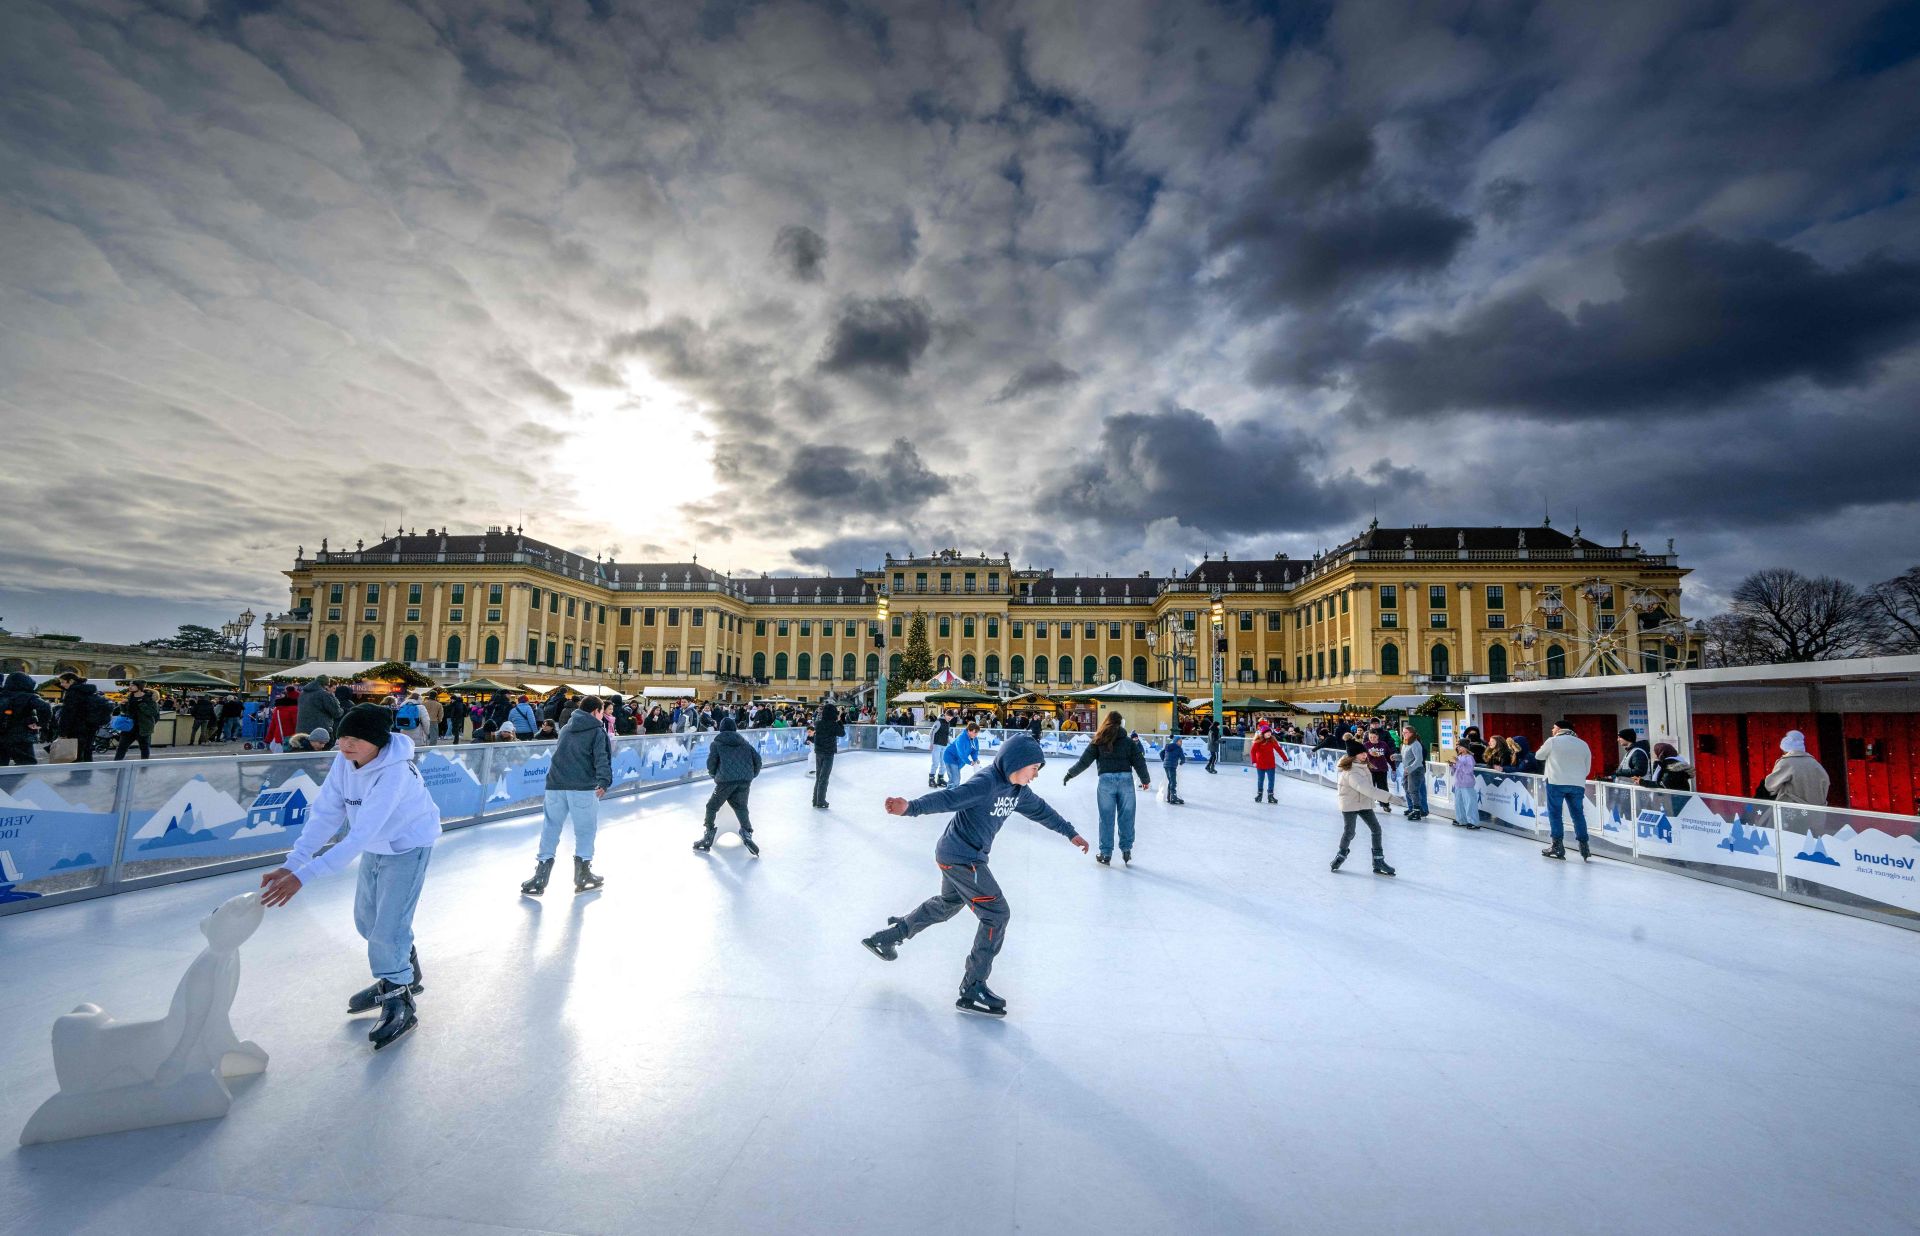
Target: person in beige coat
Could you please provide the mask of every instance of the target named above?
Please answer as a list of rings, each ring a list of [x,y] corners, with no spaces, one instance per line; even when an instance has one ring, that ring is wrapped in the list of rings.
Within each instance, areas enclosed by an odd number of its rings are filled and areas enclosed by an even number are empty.
[[[1825,806],[1831,787],[1829,774],[1819,762],[1808,753],[1804,733],[1794,729],[1786,733],[1780,741],[1781,755],[1762,783],[1767,796],[1784,803]]]
[[[1394,876],[1396,872],[1384,860],[1381,827],[1372,804],[1390,802],[1390,794],[1375,786],[1370,770],[1356,765],[1355,756],[1345,755],[1338,762],[1337,804],[1343,818],[1344,826],[1338,853],[1332,861],[1331,870],[1337,872],[1348,856],[1350,846],[1355,834],[1357,821],[1364,820],[1370,829],[1372,842],[1372,871],[1377,875]]]

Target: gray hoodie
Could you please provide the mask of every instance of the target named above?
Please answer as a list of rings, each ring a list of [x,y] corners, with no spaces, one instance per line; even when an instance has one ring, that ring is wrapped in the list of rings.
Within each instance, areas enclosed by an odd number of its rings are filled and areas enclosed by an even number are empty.
[[[546,789],[560,791],[582,791],[609,788],[612,783],[610,738],[598,716],[583,709],[576,709],[570,716],[560,735],[545,782]]]
[[[335,732],[344,711],[340,702],[319,679],[314,679],[301,689],[297,707],[295,727],[296,732],[310,732],[316,727]]]

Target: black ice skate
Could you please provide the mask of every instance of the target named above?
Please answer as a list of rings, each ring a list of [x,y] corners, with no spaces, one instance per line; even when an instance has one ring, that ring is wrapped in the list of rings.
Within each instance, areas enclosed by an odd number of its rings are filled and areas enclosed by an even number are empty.
[[[1372,862],[1372,870],[1374,874],[1392,877],[1396,875],[1395,869],[1389,866],[1382,855],[1374,854]]]
[[[705,830],[702,838],[694,843],[692,848],[698,852],[704,853],[710,851],[716,838],[716,830],[710,827]]]
[[[1556,843],[1543,850],[1541,853],[1545,857],[1556,860],[1564,860],[1565,856],[1564,847],[1560,844]]]
[[[1121,856],[1125,864],[1130,865],[1131,861],[1131,853],[1129,849],[1123,849],[1121,852]]]
[[[350,997],[347,1009],[349,1015],[357,1015],[371,1011],[382,1003],[389,989],[397,986],[382,979]],[[417,948],[410,951],[410,965],[413,971],[413,980],[409,990],[416,995],[424,990],[423,975],[417,956]]]
[[[520,886],[520,890],[523,894],[535,896],[543,894],[548,884],[554,859],[541,859],[536,862],[535,874]]]
[[[1269,793],[1265,800],[1269,804],[1277,804],[1277,799],[1273,794]]]
[[[576,893],[601,889],[604,884],[604,878],[591,870],[591,859],[580,858],[576,856],[574,860],[574,884]]]
[[[369,1034],[369,1039],[376,1052],[389,1046],[414,1029],[417,1023],[412,992],[406,988],[395,986],[383,1000],[381,1020]]]
[[[978,983],[963,988],[955,1005],[958,1010],[975,1014],[998,1017],[1005,1016],[1006,1009],[1003,1001],[997,1006],[986,999]]]
[[[753,857],[758,857],[760,853],[760,848],[754,840],[750,830],[742,830],[739,835],[743,846]]]
[[[1335,872],[1339,870],[1348,856],[1348,850],[1342,849],[1336,855],[1332,861],[1330,869]]]
[[[1583,861],[1590,861],[1591,855],[1587,841],[1583,840],[1578,842],[1578,848]]]
[[[863,939],[862,944],[882,960],[891,961],[898,958],[897,946],[904,938],[904,923],[898,917],[889,917],[889,927],[880,932]]]
[[[976,985],[977,993],[981,1000],[994,1010],[1004,1013],[1007,1006],[1006,1001],[988,988],[985,983],[982,982]]]
[[[1096,862],[1102,865],[1110,865],[1112,856],[1108,853],[1101,853],[1096,856]]]

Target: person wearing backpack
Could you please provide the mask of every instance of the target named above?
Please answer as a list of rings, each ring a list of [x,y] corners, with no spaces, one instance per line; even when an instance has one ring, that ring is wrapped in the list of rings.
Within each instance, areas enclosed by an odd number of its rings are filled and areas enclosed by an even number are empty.
[[[31,677],[23,672],[10,672],[0,686],[0,767],[15,765],[33,766],[37,763],[34,747],[55,732],[52,708],[35,692]]]
[[[141,751],[141,760],[149,759],[151,755],[151,738],[160,716],[156,697],[141,684],[134,683],[120,708],[120,715],[130,723],[126,728],[120,731],[115,761],[123,760],[131,746],[137,742]]]

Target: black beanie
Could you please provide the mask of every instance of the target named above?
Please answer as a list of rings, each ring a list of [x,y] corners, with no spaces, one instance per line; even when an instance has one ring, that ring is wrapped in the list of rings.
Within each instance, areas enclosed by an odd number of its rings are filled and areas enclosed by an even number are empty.
[[[335,739],[352,738],[366,741],[381,749],[387,747],[391,738],[392,711],[382,706],[373,704],[359,704],[345,712],[334,733]]]

